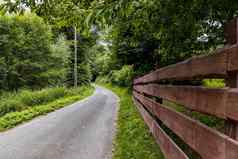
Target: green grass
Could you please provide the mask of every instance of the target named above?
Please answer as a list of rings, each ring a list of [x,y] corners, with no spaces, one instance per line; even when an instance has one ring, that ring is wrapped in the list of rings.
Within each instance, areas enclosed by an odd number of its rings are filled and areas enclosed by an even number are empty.
[[[34,92],[28,91],[26,94],[30,95],[28,96],[18,97],[18,95],[12,96],[14,95],[8,95],[8,97],[3,97],[1,98],[5,98],[6,101],[14,101],[12,105],[13,108],[18,107],[17,103],[22,103],[24,104],[28,102],[29,106],[26,105],[19,107],[19,111],[12,109],[7,113],[6,113],[0,117],[0,131],[4,131],[8,129],[12,128],[22,123],[30,120],[38,116],[47,114],[48,113],[61,108],[74,102],[82,99],[92,94],[94,90],[94,88],[90,86],[83,86],[76,89],[58,88],[45,89],[40,91]],[[23,95],[20,91],[19,96]],[[1,103],[2,108],[4,105]],[[41,94],[49,95],[45,96]],[[9,98],[13,96],[13,99]],[[65,92],[62,94],[60,93]],[[43,98],[46,97],[47,99]],[[36,97],[33,96],[36,95]]]
[[[163,155],[158,145],[157,145],[148,129],[133,103],[131,94],[127,88],[118,87],[110,84],[99,84],[109,89],[116,93],[120,98],[120,107],[118,117],[117,128],[117,132],[116,137],[114,142],[114,146],[113,159],[164,159]]]
[[[0,98],[0,117],[3,116],[8,113],[12,112],[21,111],[33,106],[46,104],[50,102],[54,101],[63,97],[67,97],[76,95],[80,93],[84,87],[83,87],[79,89],[75,89],[71,88],[71,89],[64,87],[56,87],[52,88],[47,88],[40,90],[35,91],[29,90],[23,90],[16,92],[7,92],[1,95]]]

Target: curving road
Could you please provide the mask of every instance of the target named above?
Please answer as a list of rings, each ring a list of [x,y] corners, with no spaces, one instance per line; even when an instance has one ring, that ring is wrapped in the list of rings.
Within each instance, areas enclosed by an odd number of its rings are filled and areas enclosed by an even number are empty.
[[[0,134],[0,159],[110,159],[112,150],[112,141],[115,130],[115,123],[117,111],[118,97],[108,90],[97,86],[93,95],[82,101],[49,114],[47,116],[43,116],[6,132]]]

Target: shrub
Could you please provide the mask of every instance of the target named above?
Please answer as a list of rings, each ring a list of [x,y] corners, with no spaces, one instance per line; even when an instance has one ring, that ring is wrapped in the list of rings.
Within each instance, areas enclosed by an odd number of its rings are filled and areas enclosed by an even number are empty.
[[[133,71],[133,67],[129,65],[124,65],[120,70],[116,70],[112,72],[112,74],[111,79],[112,83],[116,84],[120,86],[131,86],[132,81],[134,73]]]
[[[110,83],[111,81],[110,77],[108,76],[110,75],[105,75],[107,76],[100,76],[96,79],[96,83]]]

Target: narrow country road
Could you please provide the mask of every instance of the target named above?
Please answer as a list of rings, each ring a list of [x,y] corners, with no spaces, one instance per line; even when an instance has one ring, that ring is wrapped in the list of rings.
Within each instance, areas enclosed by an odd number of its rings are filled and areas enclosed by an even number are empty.
[[[0,159],[111,159],[112,141],[115,130],[115,123],[117,111],[118,97],[108,90],[97,86],[93,95],[82,101],[49,114],[47,116],[43,116],[9,131],[0,134]]]

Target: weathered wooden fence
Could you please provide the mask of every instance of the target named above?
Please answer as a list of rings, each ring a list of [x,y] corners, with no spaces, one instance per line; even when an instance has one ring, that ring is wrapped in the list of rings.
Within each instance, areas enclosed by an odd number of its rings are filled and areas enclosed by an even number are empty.
[[[139,78],[136,78],[133,82],[133,97],[137,107],[164,154],[167,159],[188,159],[188,157],[161,127],[161,125],[156,121],[160,120],[165,126],[171,130],[193,150],[199,154],[202,159],[238,159],[238,85],[238,19],[235,19],[228,23],[225,29],[227,44],[223,49],[216,50],[213,54],[206,56],[192,58],[176,64],[156,70]],[[190,110],[218,117],[225,120],[225,133],[222,133],[203,124],[163,104],[162,99],[174,102],[183,106]],[[195,86],[169,85],[161,84],[161,81],[167,80],[178,81],[198,79],[203,79],[206,78],[224,78],[226,82],[226,87],[219,89],[207,88],[200,86]],[[158,97],[162,100],[155,100],[151,97]]]

